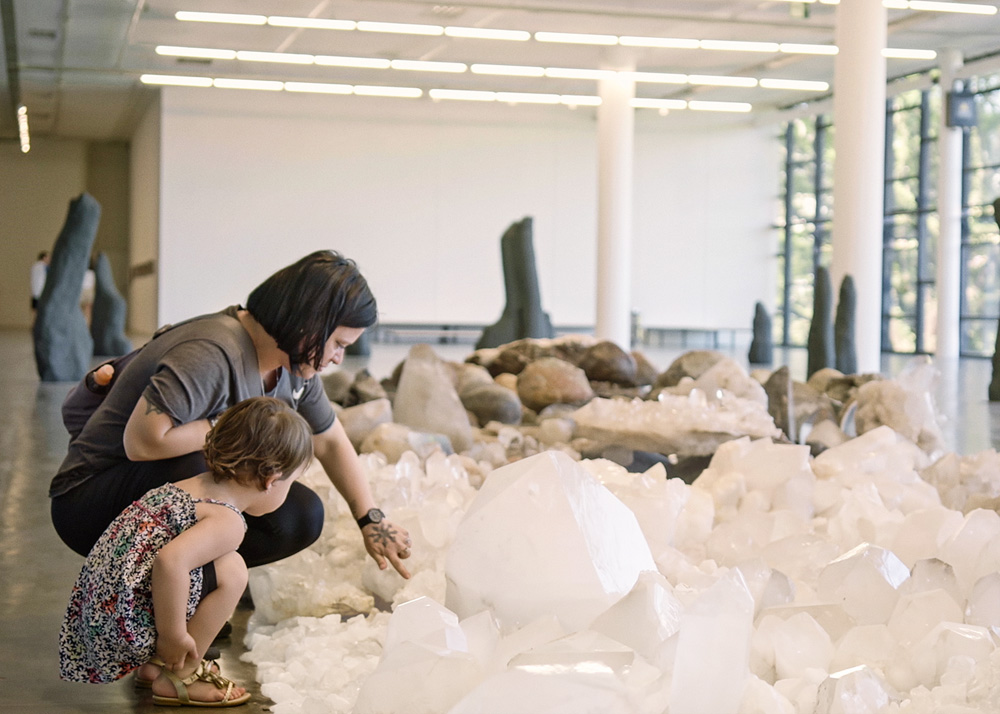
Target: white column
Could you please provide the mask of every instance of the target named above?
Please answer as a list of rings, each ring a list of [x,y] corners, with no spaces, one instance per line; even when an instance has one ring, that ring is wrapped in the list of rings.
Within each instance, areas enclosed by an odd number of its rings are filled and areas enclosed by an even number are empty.
[[[940,225],[937,254],[936,277],[937,309],[935,354],[938,362],[957,360],[960,350],[960,331],[961,229],[962,131],[960,127],[948,127],[945,123],[945,112],[942,113],[938,144],[939,155],[938,190],[938,206]],[[947,101],[947,93],[953,89],[955,74],[963,62],[961,53],[954,49],[946,49],[939,54],[941,73],[940,86],[945,93],[944,100]]]
[[[598,205],[596,337],[614,342],[627,352],[631,347],[631,278],[633,178],[634,111],[630,103],[634,95],[634,80],[621,72],[613,77],[599,81],[599,95],[602,101],[598,109]]]
[[[859,372],[879,372],[881,368],[881,303],[882,246],[886,79],[886,67],[882,52],[886,45],[887,13],[881,2],[873,0],[841,0],[836,15],[835,41],[839,51],[835,59],[833,122],[835,128],[834,203],[831,274],[834,296],[838,295],[842,279],[850,273],[857,289],[856,340]]]

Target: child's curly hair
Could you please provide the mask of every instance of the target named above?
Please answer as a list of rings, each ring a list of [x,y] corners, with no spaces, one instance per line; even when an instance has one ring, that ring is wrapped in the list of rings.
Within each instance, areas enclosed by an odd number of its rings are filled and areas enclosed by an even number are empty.
[[[216,482],[232,480],[243,485],[257,485],[260,490],[266,490],[266,478],[280,473],[284,479],[313,458],[311,429],[299,414],[284,403],[271,397],[253,397],[239,403],[225,411],[207,436],[204,451],[206,463]]]

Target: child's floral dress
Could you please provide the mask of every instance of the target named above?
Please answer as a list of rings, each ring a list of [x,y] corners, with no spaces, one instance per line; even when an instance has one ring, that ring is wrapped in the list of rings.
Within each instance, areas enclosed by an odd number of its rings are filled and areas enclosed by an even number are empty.
[[[60,632],[60,676],[65,680],[98,683],[114,682],[150,660],[156,652],[156,634],[151,587],[153,562],[161,548],[197,521],[195,504],[200,501],[173,484],[169,483],[150,491],[123,511],[109,526],[91,550],[75,584]],[[187,619],[191,617],[200,601],[203,583],[203,568],[191,570],[191,581],[187,607]],[[202,499],[229,507],[239,512],[233,505]]]

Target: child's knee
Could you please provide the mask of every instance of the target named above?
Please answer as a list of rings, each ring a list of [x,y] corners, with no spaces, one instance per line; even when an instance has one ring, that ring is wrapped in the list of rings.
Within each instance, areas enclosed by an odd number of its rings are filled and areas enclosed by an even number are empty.
[[[218,558],[215,562],[216,575],[219,588],[224,588],[228,590],[237,590],[240,594],[245,590],[248,580],[248,569],[241,555],[235,551]]]

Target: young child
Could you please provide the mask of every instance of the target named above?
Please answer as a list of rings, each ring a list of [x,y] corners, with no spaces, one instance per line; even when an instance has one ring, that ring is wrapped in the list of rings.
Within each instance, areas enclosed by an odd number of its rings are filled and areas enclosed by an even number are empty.
[[[73,589],[60,634],[60,675],[65,680],[99,683],[114,681],[137,669],[137,686],[151,686],[155,705],[233,706],[247,702],[251,694],[220,675],[212,663],[201,660],[213,639],[232,614],[247,584],[247,567],[237,551],[247,529],[242,513],[258,516],[274,511],[283,503],[291,484],[309,464],[313,455],[310,428],[300,415],[275,398],[249,398],[226,411],[208,434],[203,452],[209,472],[150,490],[114,520],[92,549]]]

